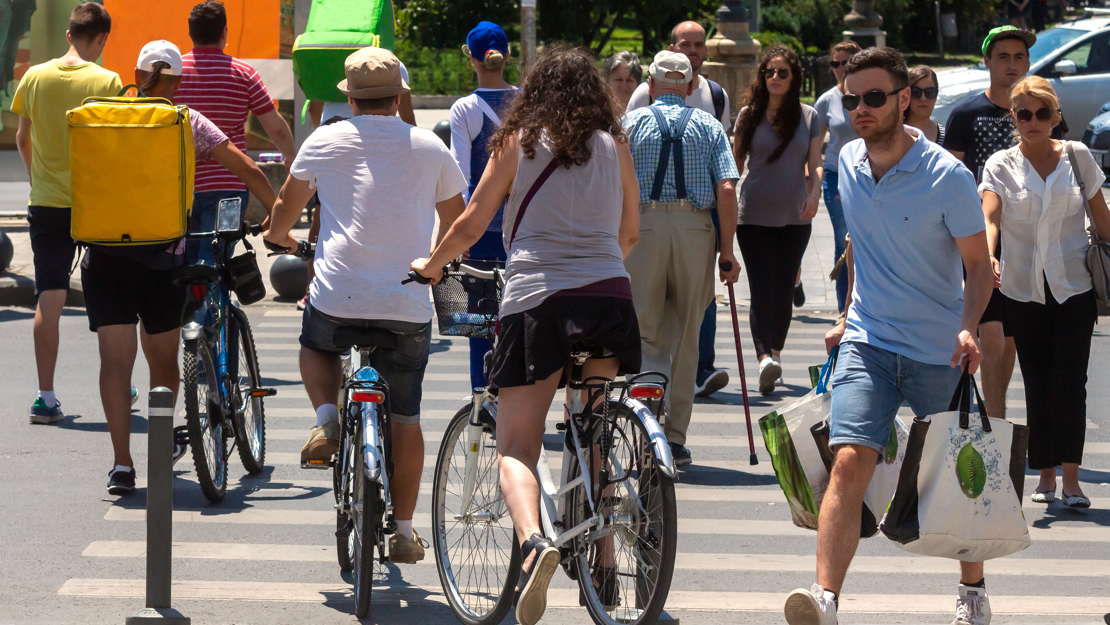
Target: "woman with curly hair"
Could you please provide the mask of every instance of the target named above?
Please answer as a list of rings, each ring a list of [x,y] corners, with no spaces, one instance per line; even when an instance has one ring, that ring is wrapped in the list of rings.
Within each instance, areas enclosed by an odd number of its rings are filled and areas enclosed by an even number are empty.
[[[823,173],[820,128],[815,109],[800,102],[802,71],[796,54],[784,45],[774,45],[764,54],[736,124],[734,154],[741,173],[746,159],[749,172],[741,188],[739,200],[737,239],[746,267],[751,296],[750,325],[759,362],[759,391],[769,395],[782,380],[781,351],[784,346],[792,315],[792,304],[798,272],[811,234],[811,221],[817,213]]]
[[[500,462],[500,485],[522,547],[523,562],[516,615],[521,625],[534,625],[545,611],[547,586],[560,561],[559,550],[543,536],[539,523],[539,485],[536,473],[546,416],[575,344],[589,343],[610,356],[587,361],[582,375],[587,378],[639,372],[641,358],[639,329],[624,261],[639,237],[639,187],[614,96],[586,50],[550,45],[525,74],[522,88],[489,146],[490,160],[464,214],[455,222],[429,258],[414,261],[411,268],[437,283],[443,267],[480,239],[506,196],[504,242],[508,257],[498,337],[489,382],[499,389],[499,414],[496,437]]]

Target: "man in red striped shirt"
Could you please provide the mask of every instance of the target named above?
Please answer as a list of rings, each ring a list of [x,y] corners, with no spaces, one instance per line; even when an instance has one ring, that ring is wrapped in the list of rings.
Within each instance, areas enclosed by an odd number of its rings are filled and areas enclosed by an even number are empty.
[[[193,50],[184,56],[183,80],[175,98],[176,102],[198,111],[214,123],[240,151],[246,152],[245,126],[249,113],[254,113],[283,157],[287,169],[296,155],[292,132],[275,107],[259,75],[250,65],[223,52],[228,36],[226,13],[223,3],[216,0],[206,0],[193,8],[189,17],[189,33],[193,43]],[[190,232],[205,232],[213,230],[219,202],[224,199],[241,199],[241,210],[245,211],[249,195],[244,184],[234,175],[212,159],[197,164],[194,202],[190,219]],[[215,263],[211,247],[205,242],[191,240],[188,254],[190,262]]]

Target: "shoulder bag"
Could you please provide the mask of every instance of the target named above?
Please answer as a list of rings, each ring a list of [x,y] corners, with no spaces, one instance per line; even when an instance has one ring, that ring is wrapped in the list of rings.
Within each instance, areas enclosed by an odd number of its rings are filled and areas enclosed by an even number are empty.
[[[1110,304],[1110,242],[1104,241],[1099,238],[1087,198],[1086,188],[1080,174],[1072,144],[1069,140],[1066,144],[1067,154],[1074,174],[1080,188],[1085,211],[1090,224],[1088,230],[1091,242],[1086,253],[1086,264],[1092,279],[1092,283],[1098,301],[1104,304]]]

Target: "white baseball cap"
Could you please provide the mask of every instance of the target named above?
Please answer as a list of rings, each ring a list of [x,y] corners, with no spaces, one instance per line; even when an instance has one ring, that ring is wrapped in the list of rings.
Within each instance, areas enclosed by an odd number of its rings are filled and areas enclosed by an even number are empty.
[[[681,53],[669,51],[660,51],[655,56],[653,62],[649,68],[649,74],[655,81],[673,84],[686,84],[692,80],[693,74],[690,62],[687,56]],[[681,79],[667,77],[666,74],[672,72],[682,73],[685,77]]]
[[[165,40],[156,40],[145,45],[140,52],[137,64],[137,69],[148,71],[153,71],[154,63],[161,61],[171,66],[167,69],[163,68],[161,74],[180,76],[183,72],[183,62],[181,52],[175,44]]]

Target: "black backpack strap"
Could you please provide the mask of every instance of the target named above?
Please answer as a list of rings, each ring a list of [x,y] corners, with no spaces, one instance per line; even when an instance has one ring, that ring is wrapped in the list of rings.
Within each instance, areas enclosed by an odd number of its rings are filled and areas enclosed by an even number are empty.
[[[720,120],[724,113],[725,105],[725,94],[723,88],[717,83],[709,79],[705,79],[710,87],[715,113],[715,118]]]

